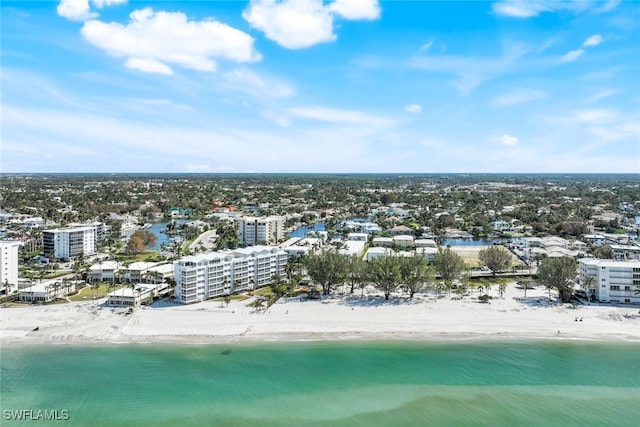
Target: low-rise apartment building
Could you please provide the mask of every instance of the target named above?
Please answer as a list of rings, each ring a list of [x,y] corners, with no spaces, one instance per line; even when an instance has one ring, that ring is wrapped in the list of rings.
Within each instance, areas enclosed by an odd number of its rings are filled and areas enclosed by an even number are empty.
[[[251,290],[271,283],[276,276],[286,277],[287,253],[283,250],[275,247],[263,246],[254,246],[235,250],[207,253],[184,257],[174,263],[175,298],[182,303],[194,303],[218,296],[227,295],[240,291]]]
[[[596,299],[602,302],[627,303],[640,303],[640,295],[636,293],[640,286],[640,261],[623,261],[596,259],[586,259],[579,259],[579,282],[582,289],[586,292],[588,296],[595,296]]]
[[[615,245],[610,245],[614,259],[621,260],[640,260],[640,246],[622,245]]]
[[[111,292],[107,294],[107,299],[106,304],[111,306],[122,307],[131,307],[143,304],[151,303],[154,299],[162,296],[166,293],[169,286],[167,283],[152,284],[148,283],[139,283],[132,287],[126,286]]]
[[[41,303],[50,302],[58,298],[63,298],[76,290],[77,282],[75,281],[53,282],[47,282],[39,283],[20,290],[19,300],[24,302]]]

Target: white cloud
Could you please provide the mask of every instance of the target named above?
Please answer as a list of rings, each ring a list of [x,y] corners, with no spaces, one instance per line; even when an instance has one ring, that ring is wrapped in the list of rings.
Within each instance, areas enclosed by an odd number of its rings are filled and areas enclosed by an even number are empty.
[[[421,53],[425,52],[431,48],[433,44],[433,40],[430,40],[422,45],[419,49],[420,54]]]
[[[247,93],[259,99],[278,99],[292,97],[295,93],[295,89],[287,83],[272,77],[264,76],[247,69],[242,68],[236,69],[224,74],[222,84],[232,89]]]
[[[593,95],[590,99],[589,97],[589,102],[593,102],[602,99],[612,96],[618,93],[619,92],[618,90],[610,89],[605,89],[607,90],[602,90]]]
[[[419,113],[422,111],[422,107],[420,105],[416,104],[409,104],[404,107],[404,110],[409,113]]]
[[[483,82],[494,79],[519,67],[518,63],[520,58],[527,53],[527,49],[519,45],[514,45],[510,46],[505,46],[505,50],[501,56],[492,58],[482,57],[472,57],[456,55],[417,55],[409,61],[408,66],[412,68],[426,71],[450,73],[456,76],[455,80],[452,83],[457,90],[464,94],[468,94]]]
[[[510,147],[517,145],[519,142],[519,138],[516,137],[508,134],[504,134],[500,135],[493,135],[490,140],[494,143]]]
[[[289,127],[291,123],[290,118],[285,114],[279,113],[275,111],[266,110],[261,113],[262,117],[268,120],[273,121],[279,125],[277,126],[284,127]]]
[[[171,75],[174,73],[170,67],[163,63],[154,59],[136,58],[128,58],[124,65],[128,68],[135,69],[144,72],[154,73],[167,75]]]
[[[570,62],[575,60],[581,56],[583,55],[584,51],[583,49],[576,49],[578,50],[574,50],[570,51],[561,57],[560,60],[562,62]]]
[[[597,13],[601,13],[608,12],[612,10],[620,4],[620,0],[609,0],[603,5],[599,7],[594,11]]]
[[[57,11],[58,15],[74,21],[86,21],[97,17],[98,14],[90,10],[89,0],[61,0],[57,7]],[[95,6],[101,9],[106,6],[109,6],[127,3],[127,0],[91,0],[91,3]]]
[[[575,121],[579,123],[587,123],[591,124],[600,123],[610,123],[616,120],[618,115],[616,111],[611,110],[599,109],[594,109],[592,110],[584,110],[576,112],[574,116]]]
[[[598,126],[589,128],[589,132],[599,138],[606,143],[621,141],[637,141],[640,137],[640,123],[636,121],[632,122],[625,122],[606,127]],[[638,145],[636,144],[634,148],[638,151]]]
[[[589,11],[595,13],[600,13],[607,12],[615,8],[619,4],[619,0],[611,0],[603,6],[601,0],[583,0],[579,1],[571,0],[505,0],[492,3],[492,10],[497,15],[515,18],[528,18],[537,16],[542,13],[547,12],[553,12],[568,11],[577,14],[583,13]]]
[[[536,16],[540,13],[549,10],[540,2],[507,1],[492,3],[492,8],[493,12],[499,15],[518,18],[526,18]]]
[[[362,19],[371,20],[379,17],[379,9],[377,0],[338,0],[328,5],[324,5],[322,0],[251,0],[249,6],[242,14],[243,18],[253,27],[265,33],[266,37],[289,49],[300,49],[323,43],[333,42],[338,38],[333,32],[333,24],[334,16],[338,15],[346,19]]]
[[[599,34],[595,34],[586,39],[583,44],[582,47],[590,47],[597,46],[601,43],[603,39],[601,35]]]
[[[329,5],[329,10],[346,19],[355,20],[374,20],[380,17],[380,8],[377,0],[336,0]]]
[[[127,3],[127,0],[92,0],[92,2],[96,7],[101,8],[108,6],[118,5]]]
[[[301,107],[286,110],[292,117],[319,121],[331,123],[342,124],[377,126],[384,126],[391,125],[392,121],[388,119],[374,116],[355,110],[349,110],[320,107]]]
[[[305,48],[317,44],[335,41],[336,37],[333,33],[333,19],[328,9],[324,7],[321,0],[286,0],[278,4],[273,0],[252,0],[248,9],[243,12],[243,18],[253,27],[264,32],[266,37],[289,49],[296,49]]]
[[[61,0],[57,7],[57,11],[58,15],[66,18],[70,20],[79,21],[85,21],[99,16],[95,13],[90,12],[89,0]]]
[[[560,60],[562,62],[569,62],[573,61],[577,59],[585,53],[585,51],[583,48],[592,47],[598,46],[603,40],[602,35],[596,34],[587,38],[582,44],[582,48],[578,49],[570,51],[561,57]]]
[[[524,103],[546,98],[549,94],[545,91],[533,89],[522,88],[520,89],[515,89],[509,92],[500,95],[494,98],[491,102],[492,105],[499,107],[505,107]]]
[[[86,21],[81,30],[83,35],[90,43],[103,49],[113,56],[127,58],[126,66],[146,72],[172,74],[170,64],[175,64],[185,68],[202,71],[215,71],[216,64],[213,58],[219,57],[238,62],[248,62],[260,60],[260,54],[255,51],[253,45],[254,39],[247,34],[210,18],[200,21],[189,21],[184,13],[176,12],[154,12],[150,7],[130,13],[130,21],[126,26],[115,22],[107,23],[96,20]]]
[[[186,172],[187,166],[207,165],[210,171],[300,172],[320,169],[332,172],[350,170],[361,172],[382,170],[391,172],[400,162],[401,153],[392,152],[383,157],[372,153],[384,148],[380,128],[365,126],[331,126],[324,123],[318,126],[303,126],[282,130],[256,123],[255,126],[238,126],[210,115],[199,116],[199,126],[194,126],[189,122],[143,120],[125,114],[113,117],[100,114],[91,114],[86,111],[73,111],[25,109],[3,104],[3,114],[0,120],[3,131],[3,163],[8,171],[76,172],[83,171],[136,172],[166,171]],[[72,156],[77,146],[90,151],[86,156]],[[352,163],[354,158],[359,158],[357,164]],[[413,156],[414,161],[418,162],[418,156]],[[87,146],[86,140],[94,141]],[[24,147],[33,151],[25,152]]]

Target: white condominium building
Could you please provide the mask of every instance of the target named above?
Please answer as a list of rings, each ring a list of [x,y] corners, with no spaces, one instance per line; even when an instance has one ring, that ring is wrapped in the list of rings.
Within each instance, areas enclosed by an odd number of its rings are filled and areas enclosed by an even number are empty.
[[[88,255],[96,254],[96,231],[95,226],[83,226],[81,227],[70,227],[43,231],[43,244],[45,256],[51,257],[57,259],[71,259],[75,258],[81,254]]]
[[[18,251],[20,244],[19,242],[11,241],[0,241],[0,289],[4,289],[7,294],[16,291],[18,288],[18,266],[19,262]]]
[[[175,292],[175,298],[182,303],[194,303],[218,296],[231,294],[235,292],[254,289],[271,283],[275,276],[286,277],[287,253],[279,248],[266,246],[254,246],[235,250],[207,253],[184,257],[175,262],[174,266]]]
[[[239,243],[245,245],[268,244],[276,244],[284,235],[284,218],[280,216],[272,216],[268,217],[244,217],[236,219]]]
[[[597,259],[579,259],[579,283],[588,296],[594,295],[597,300],[604,302],[627,303],[640,303],[640,295],[635,292],[640,289],[640,261],[620,261]]]

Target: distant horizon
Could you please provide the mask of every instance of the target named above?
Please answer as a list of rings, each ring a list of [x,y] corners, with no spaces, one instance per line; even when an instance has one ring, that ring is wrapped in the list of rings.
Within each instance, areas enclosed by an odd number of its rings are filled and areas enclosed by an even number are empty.
[[[357,175],[378,176],[440,176],[444,175],[461,176],[640,176],[640,172],[526,172],[471,172],[467,173],[461,172],[1,172],[0,176],[30,175],[51,176],[78,175],[96,175],[100,176],[111,175],[138,175],[142,176],[153,175],[180,175],[203,176],[213,175],[226,176],[239,176],[272,175],[276,176],[285,175],[297,175],[302,176],[307,175],[324,176]]]
[[[104,0],[6,1],[1,2],[0,101],[0,171],[7,173],[137,173],[310,173],[412,173],[429,168],[456,173],[634,173],[640,172],[640,2],[613,0],[558,1],[552,0],[434,1],[324,0],[153,1]]]

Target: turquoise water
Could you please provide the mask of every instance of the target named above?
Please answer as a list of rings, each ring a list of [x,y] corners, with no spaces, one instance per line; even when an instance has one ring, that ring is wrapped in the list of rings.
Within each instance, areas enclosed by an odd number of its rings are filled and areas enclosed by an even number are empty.
[[[21,409],[68,411],[69,421],[51,421],[55,425],[153,426],[440,426],[475,425],[508,426],[520,425],[571,426],[637,425],[640,405],[640,344],[611,345],[580,343],[503,343],[443,344],[408,342],[387,343],[311,343],[197,346],[153,345],[83,346],[60,345],[8,347],[1,350],[1,407],[3,411]],[[3,417],[1,425],[26,425],[26,421],[12,422]],[[48,423],[32,421],[39,426]]]

